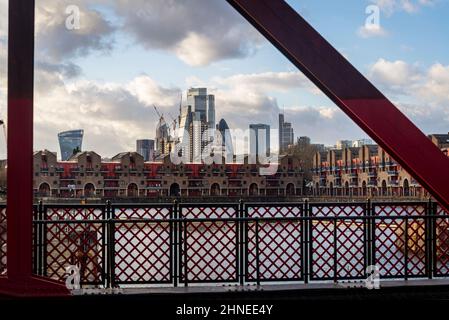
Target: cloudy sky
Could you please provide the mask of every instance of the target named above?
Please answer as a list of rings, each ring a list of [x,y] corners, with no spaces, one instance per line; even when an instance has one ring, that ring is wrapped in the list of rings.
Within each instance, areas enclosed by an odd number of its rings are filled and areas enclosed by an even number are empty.
[[[154,138],[157,117],[152,107],[153,103],[170,119],[170,114],[176,117],[181,93],[190,87],[205,86],[216,96],[217,120],[224,117],[231,128],[247,128],[249,123],[261,122],[275,124],[279,110],[284,111],[287,119],[294,124],[295,136],[308,135],[315,142],[334,144],[337,139],[351,139],[367,137],[339,109],[318,90],[223,0],[36,0],[35,133],[35,149],[46,148],[59,153],[56,133],[60,131],[81,128],[85,130],[84,149],[96,150],[104,157],[135,148],[135,139]],[[301,14],[426,133],[449,132],[449,44],[447,40],[449,7],[449,0],[290,0],[290,4]],[[7,118],[6,104],[7,0],[0,0],[0,117]],[[80,10],[80,29],[66,29],[67,7],[75,4]],[[375,4],[380,9],[380,26],[371,29],[364,24],[367,18],[366,7]],[[5,138],[0,135],[0,156],[5,157]]]

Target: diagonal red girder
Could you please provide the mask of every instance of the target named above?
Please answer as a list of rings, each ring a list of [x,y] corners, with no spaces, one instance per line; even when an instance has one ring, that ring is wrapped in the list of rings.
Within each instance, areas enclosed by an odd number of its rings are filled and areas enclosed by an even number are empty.
[[[293,9],[284,0],[226,0],[256,28],[323,92],[353,120],[440,202],[449,211],[449,159],[403,114],[372,84],[358,71],[329,43]]]

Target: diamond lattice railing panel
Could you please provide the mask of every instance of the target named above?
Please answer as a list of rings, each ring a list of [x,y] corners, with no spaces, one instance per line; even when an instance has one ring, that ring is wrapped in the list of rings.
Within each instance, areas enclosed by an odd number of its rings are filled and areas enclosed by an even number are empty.
[[[150,283],[171,282],[171,229],[169,223],[162,223],[117,223],[115,226],[115,262],[114,276],[116,283]]]
[[[182,207],[181,209],[182,217],[187,218],[215,218],[219,219],[228,218],[233,218],[237,217],[237,213],[238,211],[236,206],[232,206],[226,207],[227,206],[215,207],[204,207],[199,206],[195,207]]]
[[[302,207],[298,206],[288,206],[282,205],[284,206],[267,206],[269,207],[261,206],[254,206],[248,207],[248,217],[253,218],[259,217],[268,218],[277,217],[275,218],[290,217],[302,217]]]
[[[406,276],[425,276],[426,272],[426,225],[424,219],[417,218],[426,214],[426,205],[401,204],[386,204],[384,205],[375,205],[374,210],[375,216],[386,217],[400,217],[389,219],[375,219],[375,252],[375,263],[379,268],[380,276],[392,278]],[[405,217],[408,217],[408,223]]]
[[[104,226],[100,223],[88,222],[90,223],[48,223],[46,226],[46,233],[45,260],[44,275],[57,280],[64,281],[66,277],[66,268],[70,265],[77,265],[80,270],[80,275],[81,283],[90,284],[99,284],[103,282],[104,264]]]
[[[238,232],[237,223],[233,221],[220,221],[219,219],[237,217],[237,207],[183,207],[181,212],[183,217],[188,218],[213,218],[219,220],[204,222],[187,222],[182,228],[183,245],[181,255],[182,259],[181,270],[181,280],[185,281],[186,273],[188,282],[202,282],[227,281],[232,282],[237,281],[237,238]]]
[[[424,219],[412,219],[408,224],[407,233],[408,231],[407,242],[408,257],[407,261],[408,265],[408,274],[412,276],[425,276],[427,271],[426,264],[426,223]]]
[[[246,278],[251,281],[257,279],[257,272],[256,245],[258,245],[259,255],[259,280],[297,280],[302,279],[302,221],[278,221],[263,221],[259,222],[258,231],[258,236],[259,244],[256,243],[256,224],[252,222],[247,223],[247,274]],[[259,207],[253,206],[248,208],[248,217],[255,218],[269,218],[302,217],[302,207],[292,206],[283,206]]]
[[[312,221],[311,257],[311,279],[324,279],[333,278],[334,276],[335,249],[334,244],[335,239],[334,234],[334,226],[331,221],[320,220],[316,221]]]
[[[360,219],[343,219],[350,217],[359,217],[365,215],[366,211],[366,204],[355,204],[351,205],[310,205],[310,212],[312,217],[328,218],[337,218],[337,221],[324,219],[311,220],[311,278],[315,280],[333,279],[362,278],[365,274],[365,257],[366,253],[365,246],[366,231],[365,222]]]
[[[170,219],[172,212],[172,207],[158,206],[154,206],[152,205],[147,207],[117,207],[113,209],[114,213],[114,217],[117,219]]]
[[[171,265],[172,253],[171,230],[170,222],[150,222],[140,221],[138,222],[124,222],[116,223],[114,234],[114,245],[115,255],[114,262],[115,266],[114,271],[114,278],[117,283],[154,283],[171,282]],[[113,211],[115,219],[139,219],[160,220],[172,218],[172,207],[152,205],[143,207],[126,206],[114,207]]]
[[[4,274],[6,273],[7,245],[6,241],[7,239],[7,234],[6,223],[7,225],[6,216],[6,207],[1,207],[0,210],[0,275]]]
[[[378,204],[374,206],[374,215],[377,216],[421,216],[426,214],[427,204],[398,204],[390,204],[380,205]]]
[[[440,276],[445,276],[449,275],[449,218],[445,217],[435,219],[435,249],[435,275]],[[440,206],[437,206],[437,216],[449,216],[449,213]]]
[[[83,206],[81,207],[46,207],[45,219],[50,220],[96,220],[104,218],[104,211],[102,207],[97,208],[95,207],[89,207]]]
[[[311,208],[310,212],[312,217],[347,217],[362,216],[366,215],[366,208],[365,204],[358,204],[350,205],[346,204],[341,206],[337,205],[311,205],[310,208]]]
[[[339,221],[337,224],[337,274],[338,278],[360,278],[364,277],[366,268],[365,261],[365,225],[364,221],[358,220],[351,220],[347,221]]]

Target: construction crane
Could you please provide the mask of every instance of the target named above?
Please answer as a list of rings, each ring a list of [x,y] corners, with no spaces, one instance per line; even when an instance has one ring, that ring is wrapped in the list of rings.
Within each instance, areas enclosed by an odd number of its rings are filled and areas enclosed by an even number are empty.
[[[153,107],[156,113],[159,117],[159,119],[163,118],[163,115],[161,115],[156,106],[153,104]]]
[[[163,114],[160,113],[157,108],[156,105],[153,104],[153,107],[155,111],[159,117],[159,118],[160,123],[163,118]],[[168,135],[171,136],[172,129],[171,127],[167,125],[167,127]],[[176,127],[176,120],[174,120],[173,116],[169,113],[170,116],[173,120],[174,121],[173,130],[174,131]]]
[[[173,122],[172,121],[173,131],[176,130],[176,126],[177,120],[173,117],[171,113],[169,113],[169,115],[171,118]]]
[[[173,129],[173,133],[176,129],[176,126],[177,120],[173,117],[171,113],[169,113],[169,115],[171,118],[173,122],[172,122],[171,126],[168,126],[169,134],[170,136],[170,134]],[[163,119],[163,114],[160,113],[156,106],[156,105],[153,104],[153,107],[155,111],[159,117],[159,119]]]

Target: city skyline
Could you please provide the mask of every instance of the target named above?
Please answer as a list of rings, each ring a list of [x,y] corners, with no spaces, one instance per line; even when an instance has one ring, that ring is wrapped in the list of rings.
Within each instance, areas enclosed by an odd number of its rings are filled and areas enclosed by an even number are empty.
[[[225,119],[215,122],[215,108],[214,95],[208,93],[208,88],[189,88],[186,92],[187,100],[184,105],[180,101],[179,108],[179,113],[175,118],[170,114],[173,120],[170,124],[165,121],[164,115],[159,113],[155,105],[154,109],[159,118],[158,123],[154,130],[155,134],[150,138],[136,139],[136,149],[122,150],[115,150],[112,155],[106,154],[105,159],[123,152],[129,152],[133,150],[144,156],[145,161],[160,160],[171,152],[175,144],[182,144],[186,132],[193,135],[186,138],[191,140],[187,143],[187,150],[183,145],[182,150],[190,154],[188,161],[193,162],[193,153],[201,153],[207,141],[214,141],[214,146],[212,150],[217,151],[219,146],[225,152],[231,151],[233,155],[243,154],[232,147],[236,144],[236,139],[243,138],[230,134],[230,129]],[[356,148],[366,145],[378,145],[370,138],[358,138],[349,140],[343,139],[335,140],[335,144],[325,144],[300,134],[296,138],[290,122],[286,120],[283,112],[278,114],[278,127],[271,128],[269,124],[261,123],[249,123],[248,150],[249,154],[258,154],[259,144],[258,133],[259,129],[265,130],[265,139],[262,143],[267,155],[271,152],[280,154],[287,153],[290,146],[299,145],[306,143],[316,146],[321,146],[323,150],[340,149],[351,147]],[[81,134],[80,143],[70,149],[72,150],[78,146],[81,151],[84,129],[79,129],[58,133],[58,142],[62,151],[62,135]],[[212,130],[211,137],[201,143],[201,147],[195,146],[195,135],[197,137],[196,145],[201,140],[198,135],[204,134],[207,129]],[[270,143],[274,143],[270,136],[270,128],[278,131],[279,145],[270,147]],[[195,134],[195,121],[202,123],[199,133]],[[63,161],[68,159],[72,154],[60,152]],[[225,145],[225,138],[230,139],[230,145]],[[443,133],[434,133],[431,135],[447,135]],[[46,148],[35,151],[46,150],[54,151]],[[256,136],[250,135],[252,130]],[[216,136],[215,132],[219,132],[220,136]],[[219,137],[222,141],[215,141]]]
[[[35,150],[46,148],[57,150],[56,132],[80,128],[86,129],[85,149],[97,149],[103,154],[112,156],[115,150],[132,150],[136,139],[143,137],[151,138],[148,131],[149,124],[156,126],[158,120],[152,109],[152,104],[157,104],[165,115],[177,112],[181,88],[200,86],[207,86],[216,98],[216,104],[221,106],[216,118],[224,118],[230,127],[245,129],[250,122],[265,122],[273,127],[281,109],[297,134],[306,135],[327,145],[333,144],[337,133],[341,139],[353,137],[368,138],[336,106],[321,94],[306,78],[224,2],[208,2],[200,6],[175,3],[173,9],[176,14],[182,13],[186,17],[181,25],[173,23],[176,16],[167,11],[162,1],[136,2],[142,8],[137,16],[133,6],[127,8],[121,0],[112,5],[99,0],[89,1],[73,0],[70,4],[78,5],[85,18],[78,33],[69,31],[64,27],[66,1],[53,0],[37,3],[36,61]],[[302,14],[366,76],[390,98],[427,134],[449,131],[447,98],[449,63],[445,38],[448,31],[444,19],[449,8],[446,1],[409,2],[411,6],[405,7],[398,1],[327,1],[326,10],[322,10],[322,3],[306,0],[288,2]],[[0,0],[0,7],[0,41],[0,116],[6,119],[6,0]],[[366,18],[365,8],[372,3],[380,7],[382,33],[371,34],[362,28]],[[0,156],[5,158],[5,140],[0,138]],[[435,38],[431,45],[425,34],[433,34]],[[159,13],[156,17],[146,14],[150,9]],[[436,23],[427,25],[426,18]],[[82,33],[87,28],[93,32]]]

